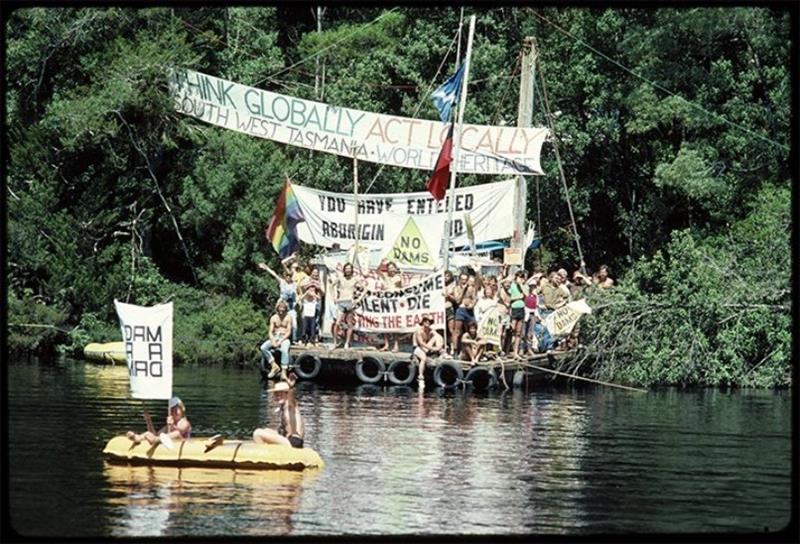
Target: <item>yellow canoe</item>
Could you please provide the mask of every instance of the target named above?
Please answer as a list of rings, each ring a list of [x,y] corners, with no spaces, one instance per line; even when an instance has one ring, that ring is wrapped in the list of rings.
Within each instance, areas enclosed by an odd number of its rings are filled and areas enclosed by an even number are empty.
[[[85,346],[84,351],[84,356],[90,360],[105,362],[113,364],[119,363],[126,364],[126,358],[124,342],[111,342],[107,343],[91,343]]]
[[[105,458],[112,463],[163,465],[185,467],[210,467],[267,470],[271,469],[290,470],[302,470],[310,468],[324,468],[324,463],[317,452],[309,448],[294,448],[289,446],[257,444],[251,440],[221,440],[209,449],[211,442],[208,438],[193,438],[183,441],[175,441],[172,450],[161,444],[151,446],[146,440],[137,445],[125,436],[121,435],[110,439],[103,451]]]

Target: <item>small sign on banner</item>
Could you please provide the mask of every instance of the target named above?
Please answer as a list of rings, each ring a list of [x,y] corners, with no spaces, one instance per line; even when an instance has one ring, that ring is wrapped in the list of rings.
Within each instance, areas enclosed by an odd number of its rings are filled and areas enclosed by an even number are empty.
[[[504,248],[504,254],[503,265],[522,265],[522,248]]]

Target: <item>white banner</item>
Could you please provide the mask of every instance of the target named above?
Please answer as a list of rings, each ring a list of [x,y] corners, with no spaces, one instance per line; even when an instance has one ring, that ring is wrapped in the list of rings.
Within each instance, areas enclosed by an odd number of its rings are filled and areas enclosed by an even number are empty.
[[[384,332],[407,333],[415,330],[423,316],[430,316],[433,320],[433,329],[444,329],[445,320],[444,281],[444,274],[440,271],[429,275],[416,283],[399,289],[385,290],[368,290],[355,308],[355,329],[370,332]]]
[[[403,247],[398,237],[407,225],[409,216],[413,218],[414,225],[408,228],[422,233],[431,254],[438,258],[449,198],[436,202],[428,191],[408,193],[391,193],[358,195],[358,226],[359,244],[366,247],[380,248],[387,252],[394,247],[411,250],[420,248]],[[463,246],[468,244],[465,214],[470,214],[476,243],[513,237],[514,225],[512,212],[515,200],[515,179],[456,189],[451,237],[452,246]],[[355,243],[355,196],[349,193],[336,193],[308,188],[292,183],[292,188],[306,220],[297,224],[298,236],[302,242],[328,247],[338,244],[344,250]],[[405,261],[414,261],[416,257],[408,254]],[[435,268],[435,261],[429,268]]]
[[[150,307],[145,307],[123,303],[116,300],[114,302],[121,328],[128,366],[131,392],[133,398],[144,399],[170,399],[172,395],[172,355],[173,307],[172,302]]]
[[[380,114],[339,107],[262,90],[179,67],[169,71],[169,87],[175,110],[208,123],[251,135],[291,145],[382,164],[426,170],[433,170],[448,130],[448,123]],[[455,169],[458,173],[543,175],[540,164],[541,148],[548,133],[546,128],[503,127],[465,124],[463,128],[459,161]]]
[[[554,311],[545,318],[544,323],[549,333],[553,336],[565,335],[571,333],[576,323],[582,315],[591,313],[591,309],[583,298],[569,303],[563,307]]]

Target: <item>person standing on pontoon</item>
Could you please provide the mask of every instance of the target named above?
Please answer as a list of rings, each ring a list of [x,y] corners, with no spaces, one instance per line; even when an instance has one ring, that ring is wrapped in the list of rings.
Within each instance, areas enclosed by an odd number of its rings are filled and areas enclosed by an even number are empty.
[[[354,269],[352,263],[346,263],[342,269],[342,273],[337,275],[332,285],[337,311],[337,325],[346,325],[346,334],[344,348],[349,350],[355,323],[355,293],[357,288],[362,287],[362,282],[354,276]],[[338,342],[334,328],[334,349],[338,347]]]

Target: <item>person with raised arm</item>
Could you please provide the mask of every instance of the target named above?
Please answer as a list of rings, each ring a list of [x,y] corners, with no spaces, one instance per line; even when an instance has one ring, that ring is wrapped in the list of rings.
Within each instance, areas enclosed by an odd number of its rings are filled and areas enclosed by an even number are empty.
[[[258,444],[269,444],[289,446],[295,448],[303,448],[304,442],[304,422],[296,401],[294,390],[294,382],[291,376],[286,380],[276,383],[274,387],[268,391],[274,394],[278,406],[275,410],[278,414],[278,426],[277,430],[267,427],[255,429],[252,436],[254,441]]]

